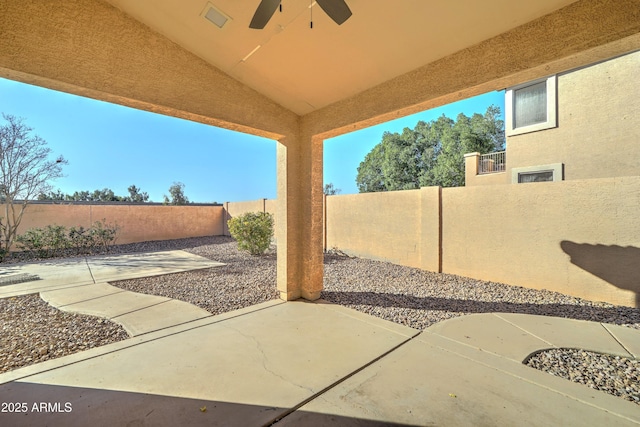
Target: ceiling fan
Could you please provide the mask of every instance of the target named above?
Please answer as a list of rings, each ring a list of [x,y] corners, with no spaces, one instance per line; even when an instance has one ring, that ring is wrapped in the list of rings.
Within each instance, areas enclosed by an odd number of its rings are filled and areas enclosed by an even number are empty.
[[[316,0],[316,2],[324,11],[329,17],[339,25],[343,23],[353,14],[344,0]],[[253,17],[249,27],[253,29],[263,29],[281,4],[281,0],[261,0],[261,1]]]

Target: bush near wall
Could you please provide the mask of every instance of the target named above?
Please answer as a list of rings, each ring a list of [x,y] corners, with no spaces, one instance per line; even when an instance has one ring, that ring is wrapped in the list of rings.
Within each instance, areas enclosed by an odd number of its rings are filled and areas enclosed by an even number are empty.
[[[253,255],[261,255],[269,248],[274,231],[274,226],[273,217],[270,213],[264,212],[247,212],[228,221],[229,232],[234,239],[237,240],[239,249],[248,251]]]
[[[67,251],[71,251],[76,254],[90,254],[96,252],[108,251],[115,242],[120,228],[116,223],[109,224],[104,218],[102,221],[97,221],[88,228],[81,226],[75,226],[68,229],[64,226],[58,225],[50,225],[40,228],[32,228],[15,238],[19,248],[36,257],[47,258],[63,255]]]

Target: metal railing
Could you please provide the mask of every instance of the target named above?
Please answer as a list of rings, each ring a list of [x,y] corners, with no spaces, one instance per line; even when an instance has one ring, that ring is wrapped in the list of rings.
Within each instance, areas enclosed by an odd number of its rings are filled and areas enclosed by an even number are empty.
[[[480,155],[478,167],[478,174],[485,174],[501,172],[505,172],[506,156],[506,151],[498,152]]]

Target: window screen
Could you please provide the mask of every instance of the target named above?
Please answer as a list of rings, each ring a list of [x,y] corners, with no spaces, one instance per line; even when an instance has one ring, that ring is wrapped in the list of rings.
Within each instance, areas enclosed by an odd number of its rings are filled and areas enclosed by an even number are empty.
[[[520,173],[518,175],[518,183],[522,183],[539,182],[553,181],[553,171],[540,171],[542,172]]]
[[[514,90],[514,128],[522,127],[545,122],[547,119],[547,97],[546,82],[544,81],[520,89]]]

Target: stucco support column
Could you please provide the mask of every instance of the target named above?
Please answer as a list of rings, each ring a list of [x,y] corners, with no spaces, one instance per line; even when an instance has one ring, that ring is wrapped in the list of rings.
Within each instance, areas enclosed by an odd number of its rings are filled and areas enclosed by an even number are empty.
[[[474,180],[478,172],[480,154],[481,153],[477,152],[470,153],[464,154],[465,168],[465,186],[470,186],[474,185]]]
[[[315,300],[319,298],[323,283],[323,139],[301,136],[294,136],[280,140],[277,149],[277,190],[278,204],[276,216],[278,223],[276,228],[277,246],[277,286],[281,298],[285,300],[294,300],[300,298]]]

